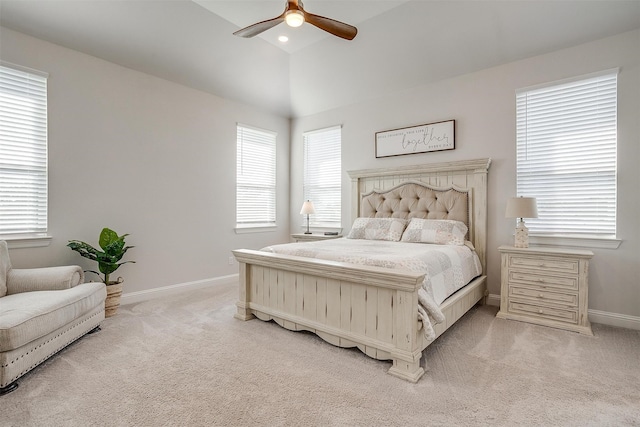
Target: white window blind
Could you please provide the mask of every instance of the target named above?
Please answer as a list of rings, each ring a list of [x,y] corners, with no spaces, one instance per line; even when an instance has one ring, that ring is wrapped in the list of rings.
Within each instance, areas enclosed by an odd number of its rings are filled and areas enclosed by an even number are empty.
[[[616,236],[616,171],[617,149],[617,70],[610,70],[605,72],[544,86],[520,90],[516,93],[517,109],[517,193],[521,196],[537,197],[538,219],[525,219],[531,233],[550,234]]]
[[[239,124],[237,124],[237,188],[236,205],[237,227],[259,227],[276,225],[276,133]]]
[[[0,235],[34,233],[42,233],[47,232],[47,74],[2,63],[0,67]]]
[[[337,126],[329,128],[303,133],[304,155],[304,199],[313,202],[316,213],[310,216],[310,225],[318,227],[341,227],[341,126]]]

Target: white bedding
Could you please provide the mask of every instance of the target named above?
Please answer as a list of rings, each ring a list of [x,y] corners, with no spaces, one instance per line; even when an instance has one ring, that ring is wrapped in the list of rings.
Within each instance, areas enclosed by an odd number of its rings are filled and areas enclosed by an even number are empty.
[[[425,278],[419,293],[420,304],[429,316],[421,315],[427,339],[435,339],[432,323],[441,323],[445,318],[439,306],[444,300],[482,273],[481,263],[476,253],[467,246],[446,245],[340,238],[322,241],[293,243],[270,246],[261,250],[269,252],[344,262],[355,264],[409,270],[415,272],[425,273]]]

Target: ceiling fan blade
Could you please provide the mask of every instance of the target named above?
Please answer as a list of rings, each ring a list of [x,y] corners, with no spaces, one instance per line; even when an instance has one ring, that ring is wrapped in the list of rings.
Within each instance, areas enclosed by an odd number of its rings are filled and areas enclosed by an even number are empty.
[[[305,21],[319,28],[343,39],[352,40],[357,35],[357,28],[348,24],[335,20],[303,11],[305,19]]]
[[[246,27],[239,30],[233,33],[235,35],[240,37],[249,38],[253,37],[279,24],[284,21],[285,13],[275,18],[257,23]]]

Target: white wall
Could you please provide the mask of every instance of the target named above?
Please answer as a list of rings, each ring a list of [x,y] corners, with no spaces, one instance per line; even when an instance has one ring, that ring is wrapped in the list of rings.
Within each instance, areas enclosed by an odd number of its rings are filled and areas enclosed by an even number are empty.
[[[132,233],[127,242],[136,246],[128,257],[138,262],[121,268],[116,274],[126,278],[125,294],[237,273],[227,262],[231,249],[243,247],[256,248],[272,243],[288,241],[289,229],[299,232],[302,219],[298,212],[302,202],[302,132],[337,124],[343,124],[343,223],[347,231],[354,217],[349,210],[350,187],[346,170],[486,157],[493,158],[489,179],[489,210],[488,269],[490,293],[498,295],[500,262],[496,247],[512,242],[513,222],[504,218],[505,199],[515,194],[515,128],[514,95],[515,89],[619,66],[619,176],[618,237],[624,241],[618,250],[596,249],[590,277],[590,309],[637,319],[640,315],[640,228],[638,220],[640,209],[640,124],[640,30],[552,53],[423,86],[374,101],[356,104],[292,121],[291,159],[288,154],[290,129],[288,119],[204,93],[2,28],[0,35],[0,59],[49,72],[49,223],[53,241],[49,247],[11,250],[14,267],[31,267],[74,263],[96,268],[64,246],[70,238],[96,243],[99,230],[106,225],[121,233]],[[233,230],[235,218],[235,129],[236,121],[278,131],[278,227],[276,232],[236,235]],[[375,160],[374,135],[377,131],[449,119],[456,119],[456,150]]]
[[[97,266],[64,246],[71,239],[80,239],[96,245],[100,230],[106,225],[119,233],[131,233],[126,242],[135,246],[126,257],[138,262],[123,266],[113,275],[125,277],[125,294],[154,288],[210,279],[237,273],[237,265],[227,264],[232,248],[254,248],[288,240],[289,119],[284,118],[176,84],[3,28],[0,34],[1,60],[49,72],[49,231],[53,238],[51,246],[42,248],[12,249],[10,253],[14,267],[33,267],[73,263],[95,270]],[[278,201],[278,227],[276,232],[235,235],[235,158],[237,121],[278,132]]]
[[[488,157],[493,159],[489,174],[488,267],[488,285],[490,293],[497,295],[500,291],[500,258],[496,247],[513,242],[514,221],[504,218],[506,199],[515,195],[515,91],[519,88],[621,66],[619,78],[619,109],[618,219],[618,237],[624,241],[617,250],[594,249],[595,254],[590,272],[590,309],[632,317],[635,323],[640,315],[640,228],[639,224],[640,198],[637,191],[640,186],[640,51],[640,31],[634,31],[587,44],[418,87],[370,102],[361,103],[294,120],[292,125],[291,172],[291,228],[296,229],[301,224],[297,211],[302,202],[302,132],[338,124],[343,124],[343,225],[347,231],[355,215],[349,211],[350,185],[346,171],[351,170]],[[456,119],[456,150],[378,159],[374,155],[374,132],[450,119]]]

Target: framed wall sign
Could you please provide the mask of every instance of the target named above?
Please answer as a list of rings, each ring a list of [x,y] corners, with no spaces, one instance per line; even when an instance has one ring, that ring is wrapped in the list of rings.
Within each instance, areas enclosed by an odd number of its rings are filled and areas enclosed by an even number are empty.
[[[376,158],[428,152],[447,150],[451,150],[455,148],[454,134],[455,128],[455,120],[445,121],[404,128],[377,132],[375,135],[375,150]]]

